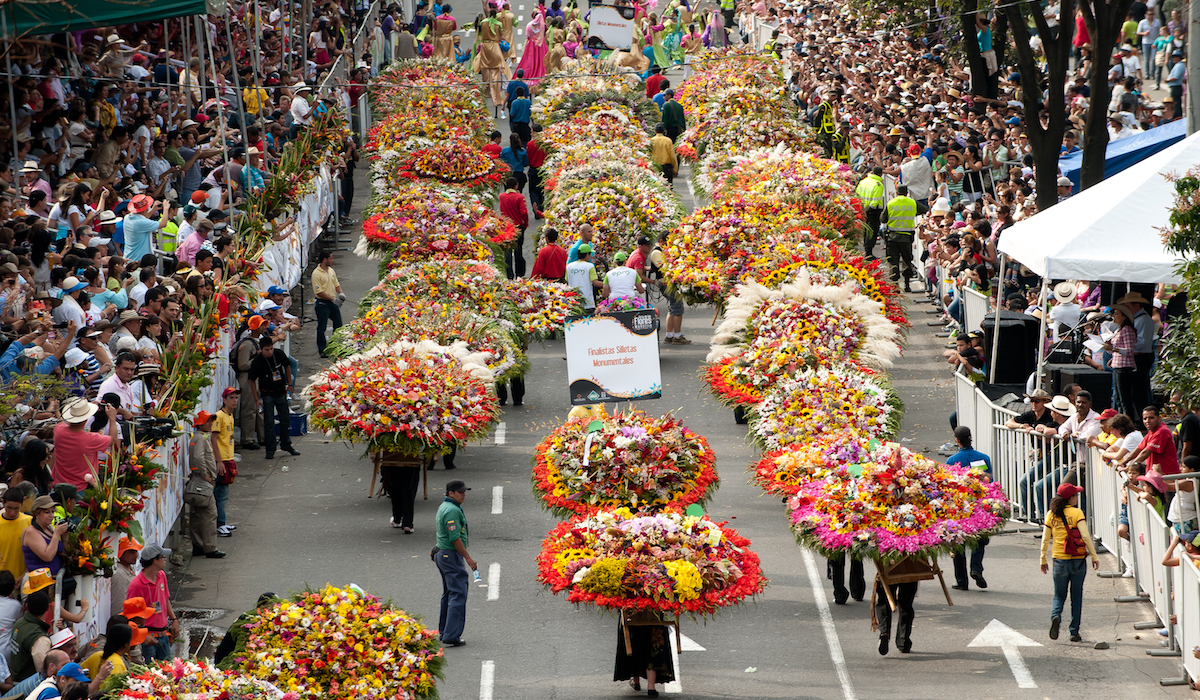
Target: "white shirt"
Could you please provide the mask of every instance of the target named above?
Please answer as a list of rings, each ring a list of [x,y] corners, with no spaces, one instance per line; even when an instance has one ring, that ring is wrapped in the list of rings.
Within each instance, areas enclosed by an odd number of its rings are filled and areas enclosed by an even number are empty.
[[[922,155],[909,160],[901,165],[901,182],[909,187],[910,196],[917,200],[928,199],[934,187],[934,179],[931,166]]]
[[[606,275],[606,281],[610,288],[609,299],[625,296],[636,296],[637,293],[635,284],[638,280],[637,272],[625,266],[621,266],[610,270]]]
[[[141,307],[144,303],[145,296],[149,288],[143,282],[139,281],[137,284],[130,288],[128,295],[129,299],[133,302],[133,310],[136,310]]]
[[[567,283],[583,294],[586,309],[594,309],[595,305],[594,290],[591,279],[594,274],[595,267],[593,263],[577,260],[568,264],[566,270]]]
[[[0,598],[0,651],[7,662],[11,657],[11,651],[9,642],[15,621],[23,615],[21,603],[11,598]]]
[[[1089,408],[1089,413],[1081,420],[1078,411],[1057,429],[1057,434],[1061,437],[1073,436],[1081,438],[1093,437],[1099,435],[1101,428],[1099,414]]]
[[[1076,303],[1069,304],[1056,304],[1050,310],[1048,318],[1051,324],[1052,338],[1055,342],[1059,340],[1059,324],[1063,324],[1069,328],[1073,328],[1078,323],[1080,315],[1080,305]]]
[[[299,95],[293,97],[290,109],[291,114],[294,123],[303,126],[309,125],[311,121],[310,110],[310,104],[303,96]]]

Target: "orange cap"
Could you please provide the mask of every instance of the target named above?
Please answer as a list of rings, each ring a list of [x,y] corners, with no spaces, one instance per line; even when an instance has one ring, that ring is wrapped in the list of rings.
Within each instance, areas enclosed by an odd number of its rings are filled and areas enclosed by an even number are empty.
[[[193,421],[194,426],[201,426],[213,418],[214,414],[207,412],[209,411],[201,410],[196,416]]]
[[[127,535],[121,537],[118,547],[118,558],[128,551],[140,551],[143,547],[143,545]]]
[[[248,322],[248,327],[251,329],[256,330],[262,326],[266,319],[259,315],[251,316]]]
[[[140,645],[144,643],[148,636],[148,630],[139,626],[131,621],[129,624],[133,634],[131,642],[134,646]]]

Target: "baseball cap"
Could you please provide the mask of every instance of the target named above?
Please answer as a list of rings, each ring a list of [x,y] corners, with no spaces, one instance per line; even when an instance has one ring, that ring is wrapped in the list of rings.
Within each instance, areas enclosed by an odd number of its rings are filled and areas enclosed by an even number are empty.
[[[265,323],[265,319],[259,315],[255,315],[250,317],[248,321],[248,327],[253,330],[257,330]]]
[[[628,253],[622,251],[615,254],[614,258],[615,262],[620,263],[626,261],[629,257]]]
[[[1064,176],[1060,176],[1057,180],[1057,186],[1064,187],[1072,187],[1072,181],[1068,177]]]
[[[466,486],[464,481],[455,479],[448,482],[446,486],[446,493],[459,492],[465,492],[471,490],[471,488]]]
[[[209,411],[201,410],[195,417],[193,421],[193,426],[199,426],[205,424],[214,417],[214,414],[207,412]]]
[[[235,394],[240,394],[240,388],[231,386],[224,389],[222,393],[222,399],[223,399]]]
[[[287,294],[287,290],[277,285],[271,285],[267,291],[267,295],[283,294]]]
[[[1180,537],[1182,541],[1189,543],[1196,547],[1200,548],[1200,530],[1191,530]]]
[[[118,559],[127,551],[142,551],[143,545],[127,535],[121,537],[118,547]]]
[[[260,313],[274,309],[281,308],[279,304],[269,299],[265,299],[259,303],[256,309],[256,312]]]
[[[61,677],[68,677],[81,682],[90,682],[90,679],[79,664],[72,662],[61,667],[58,671],[57,675]]]
[[[1069,498],[1083,492],[1083,488],[1071,483],[1063,483],[1056,490],[1057,495],[1064,498]]]
[[[139,557],[142,562],[152,561],[160,556],[169,558],[173,551],[155,543],[151,543],[144,546]]]
[[[1118,413],[1115,409],[1109,408],[1103,411],[1100,415],[1100,420],[1107,420],[1116,416]]]
[[[579,246],[578,251],[579,254],[589,254],[593,252],[593,248],[590,244],[584,243]]]
[[[643,235],[638,237],[637,242],[638,245],[647,245],[652,243],[651,239],[647,236]]]

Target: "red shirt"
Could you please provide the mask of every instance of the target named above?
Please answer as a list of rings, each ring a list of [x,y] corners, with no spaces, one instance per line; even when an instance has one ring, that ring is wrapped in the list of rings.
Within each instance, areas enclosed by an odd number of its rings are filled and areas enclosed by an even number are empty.
[[[640,247],[634,250],[626,262],[626,266],[638,272],[640,278],[645,277],[648,260],[646,255],[642,253]]]
[[[52,476],[55,482],[70,483],[82,490],[86,488],[85,476],[103,470],[104,466],[98,463],[98,453],[108,449],[111,443],[111,437],[104,434],[73,430],[64,422],[60,422],[54,429],[55,456]]]
[[[1180,472],[1174,439],[1172,433],[1164,424],[1160,424],[1159,428],[1147,434],[1139,445],[1139,449],[1147,448],[1146,464],[1148,469],[1157,471],[1162,475],[1176,474]]]
[[[1090,36],[1082,13],[1076,15],[1076,32],[1073,41],[1073,45],[1077,48],[1090,43]]]
[[[547,244],[540,249],[535,260],[530,277],[562,282],[565,278],[568,254],[566,250],[556,244]]]
[[[488,143],[482,147],[482,151],[489,154],[493,159],[499,159],[502,148],[501,148],[500,144],[492,143]]]
[[[526,144],[526,150],[528,165],[535,168],[540,168],[544,162],[546,154],[534,140],[532,140]]]
[[[157,612],[146,621],[146,626],[153,630],[161,630],[167,628],[170,622],[166,611],[166,607],[169,600],[169,591],[166,573],[160,570],[154,582],[150,582],[143,571],[138,573],[130,584],[125,599],[140,597],[144,599],[147,606],[155,609]]]
[[[520,229],[526,229],[529,223],[527,210],[524,196],[521,192],[513,191],[506,191],[499,196],[499,206],[501,214],[511,220]]]
[[[665,78],[660,74],[652,74],[646,81],[646,97],[651,98],[660,91],[659,85]]]

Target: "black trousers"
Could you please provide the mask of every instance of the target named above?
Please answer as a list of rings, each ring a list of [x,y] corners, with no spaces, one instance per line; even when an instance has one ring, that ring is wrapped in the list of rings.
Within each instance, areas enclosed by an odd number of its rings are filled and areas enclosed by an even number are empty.
[[[516,377],[508,381],[512,388],[512,397],[514,405],[521,405],[525,392],[525,385],[522,377]],[[498,382],[495,386],[497,395],[501,405],[506,405],[509,393],[507,384]]]
[[[534,208],[535,212],[542,212],[544,203],[544,192],[542,184],[542,180],[537,167],[529,166],[527,172],[527,178],[530,190],[529,195],[530,201]]]
[[[907,583],[895,584],[890,587],[897,604],[899,616],[895,638],[898,647],[903,647],[911,644],[911,632],[915,615],[913,604],[918,588],[918,581]],[[875,583],[875,591],[874,610],[880,638],[886,638],[890,636],[892,621],[892,613],[882,582],[877,579]]]
[[[877,244],[881,220],[882,209],[866,209],[866,222],[868,229],[864,234],[864,251],[867,256],[874,257],[874,249]]]
[[[349,216],[355,192],[353,176],[353,172],[348,172],[341,181],[341,200],[339,203],[339,216],[344,218]]]
[[[385,481],[387,490],[392,502],[392,518],[395,523],[404,527],[414,527],[414,516],[415,500],[420,481],[421,469],[417,467],[403,467],[383,466],[381,470],[381,475]]]
[[[529,122],[514,122],[510,121],[510,130],[521,138],[523,144],[528,144],[532,137],[531,127]]]
[[[523,256],[523,251],[525,239],[525,229],[521,228],[518,233],[517,240],[511,248],[505,251],[506,269],[506,275],[507,279],[512,279],[526,276],[526,262]]]
[[[967,553],[964,549],[954,553],[952,559],[954,567],[956,584],[963,589],[968,587],[969,574],[983,574],[983,561],[987,544],[991,541],[985,537],[980,539],[978,545],[971,549],[970,566],[968,571]]]
[[[849,589],[846,588],[845,579],[845,555],[835,559],[827,557],[827,576],[833,583],[836,604],[844,604],[849,597],[861,601],[865,595],[866,586],[863,563],[861,559],[851,557],[850,568],[850,576]]]
[[[1131,416],[1137,424],[1141,422],[1142,409],[1152,402],[1150,379],[1151,370],[1154,360],[1154,355],[1150,353],[1134,355],[1135,367],[1132,379],[1131,394],[1131,400],[1133,411]]]
[[[913,233],[889,232],[886,238],[886,255],[890,271],[891,282],[898,282],[901,277],[901,268],[903,265],[903,275],[905,279],[911,278],[915,273],[915,268],[913,262]]]

